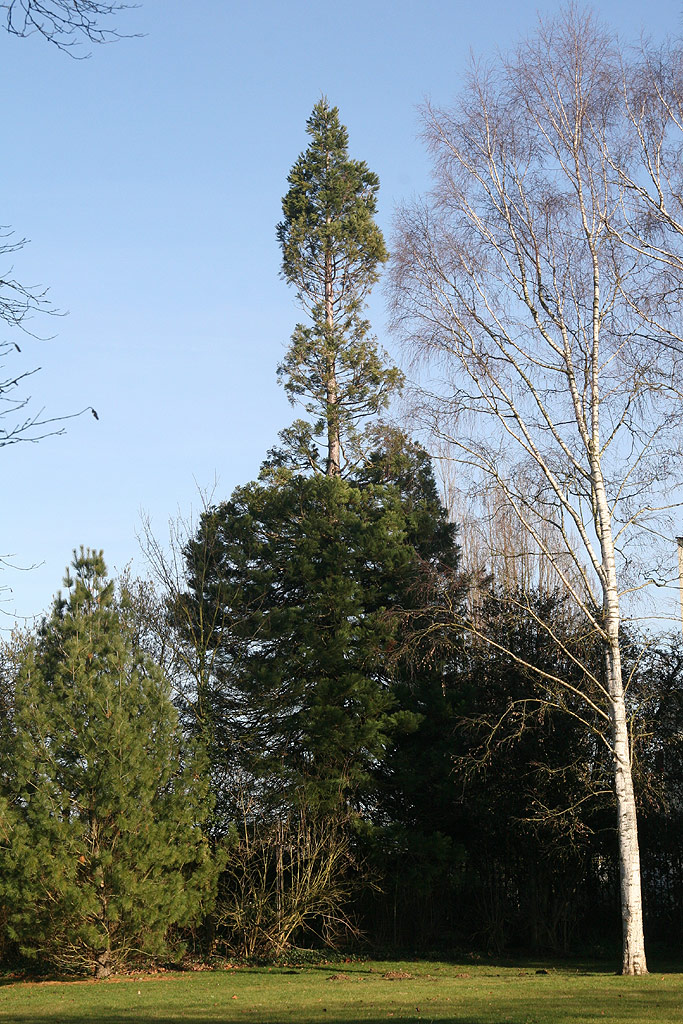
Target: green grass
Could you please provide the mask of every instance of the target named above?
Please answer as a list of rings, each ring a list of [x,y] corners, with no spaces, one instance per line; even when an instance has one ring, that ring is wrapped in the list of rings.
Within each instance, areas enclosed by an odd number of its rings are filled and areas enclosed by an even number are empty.
[[[592,967],[547,967],[547,973],[536,973],[538,965],[517,966],[459,965],[430,961],[395,963],[373,962],[299,968],[245,968],[208,972],[116,979],[105,982],[8,982],[0,987],[0,1020],[21,1024],[120,1024],[124,1022],[206,1024],[213,1022],[252,1022],[256,1024],[354,1024],[360,1022],[420,1021],[459,1024],[587,1024],[592,1021],[619,1024],[678,1024],[683,1018],[683,973],[654,973],[642,978],[623,978]]]

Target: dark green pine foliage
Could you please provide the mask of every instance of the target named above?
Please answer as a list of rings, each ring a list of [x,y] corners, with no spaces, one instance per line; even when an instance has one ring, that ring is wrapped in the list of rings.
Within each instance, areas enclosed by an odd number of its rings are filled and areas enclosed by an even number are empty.
[[[42,955],[65,969],[94,971],[101,978],[138,951],[157,955],[167,951],[166,936],[170,925],[192,923],[211,902],[215,871],[198,822],[208,813],[204,761],[182,746],[167,682],[157,667],[135,646],[114,601],[112,583],[106,580],[102,554],[81,549],[66,580],[67,598],[58,597],[51,616],[25,654],[17,678],[12,732],[6,736],[4,791],[9,807],[3,837],[0,883],[4,905],[9,908],[8,931],[25,953]]]
[[[186,614],[208,615],[225,623],[214,665],[218,714],[230,721],[234,746],[248,775],[255,779],[252,795],[259,793],[265,807],[284,803],[335,816],[359,802],[367,790],[374,765],[380,760],[402,716],[394,705],[388,678],[387,652],[395,642],[398,621],[391,613],[398,608],[414,568],[415,552],[407,537],[405,517],[397,490],[368,483],[362,488],[339,478],[294,476],[276,485],[251,484],[236,491],[231,500],[204,515],[196,538],[187,548],[188,585]]]
[[[387,362],[362,315],[365,301],[387,256],[382,234],[374,219],[380,179],[363,162],[348,158],[348,132],[339,120],[339,111],[323,99],[315,106],[306,128],[311,141],[288,175],[289,189],[282,202],[283,218],[276,231],[282,250],[282,275],[293,287],[311,322],[297,325],[287,354],[278,371],[292,404],[301,401],[313,422],[298,421],[280,435],[285,447],[271,454],[270,465],[287,464],[339,476],[346,465],[352,466],[358,461],[359,423],[386,407],[391,392],[402,384],[401,373]],[[326,456],[322,463],[319,440]]]

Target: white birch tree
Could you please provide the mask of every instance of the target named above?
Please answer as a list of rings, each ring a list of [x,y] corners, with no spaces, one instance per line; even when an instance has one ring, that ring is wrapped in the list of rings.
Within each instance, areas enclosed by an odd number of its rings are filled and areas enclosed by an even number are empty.
[[[639,213],[641,170],[623,75],[624,63],[614,38],[587,15],[572,7],[545,23],[510,56],[472,69],[467,86],[454,109],[425,111],[425,135],[434,159],[435,186],[426,200],[401,211],[394,251],[392,289],[395,322],[415,357],[427,361],[433,382],[422,387],[422,407],[436,436],[479,488],[494,485],[517,517],[521,537],[547,560],[587,626],[591,644],[597,636],[605,659],[601,674],[565,647],[564,654],[580,665],[585,685],[576,686],[546,671],[539,680],[539,699],[560,706],[584,702],[586,727],[597,728],[613,759],[623,926],[623,974],[646,974],[638,839],[626,690],[619,642],[625,602],[635,589],[658,582],[656,555],[680,454],[682,346],[676,344],[672,294],[682,285],[681,264],[657,263],[655,224]],[[665,325],[646,297],[654,282],[668,299]],[[552,621],[542,625],[553,636]]]

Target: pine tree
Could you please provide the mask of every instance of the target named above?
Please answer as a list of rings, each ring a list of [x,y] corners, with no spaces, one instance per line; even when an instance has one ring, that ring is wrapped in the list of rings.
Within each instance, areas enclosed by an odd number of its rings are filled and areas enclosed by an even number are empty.
[[[353,463],[360,421],[385,409],[390,393],[402,384],[401,372],[386,364],[386,356],[369,333],[369,323],[361,317],[365,301],[378,276],[378,267],[388,259],[382,234],[374,220],[379,180],[364,162],[349,159],[347,129],[340,124],[338,111],[323,98],[314,108],[306,128],[312,142],[294,165],[288,177],[289,189],[282,202],[283,218],[276,231],[282,250],[282,275],[296,289],[299,301],[310,318],[310,325],[297,324],[286,356],[278,371],[292,403],[300,401],[315,419],[311,424],[300,420],[280,435],[297,465],[319,469],[317,438],[326,436],[326,475],[339,477],[346,463]]]
[[[165,950],[168,926],[192,922],[211,899],[214,874],[208,847],[197,824],[208,812],[203,762],[197,754],[182,747],[168,685],[159,669],[136,647],[116,604],[101,553],[82,550],[73,560],[73,576],[66,574],[67,598],[57,597],[52,614],[24,655],[17,679],[11,735],[5,737],[7,773],[2,785],[9,807],[0,866],[0,893],[9,912],[8,931],[25,953],[40,955],[69,970],[93,969],[102,978],[136,952],[159,954]]]

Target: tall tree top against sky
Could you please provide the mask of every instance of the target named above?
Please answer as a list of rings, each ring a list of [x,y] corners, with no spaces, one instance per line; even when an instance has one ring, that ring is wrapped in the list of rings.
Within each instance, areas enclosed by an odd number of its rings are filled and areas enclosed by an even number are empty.
[[[14,260],[14,275],[23,283],[48,285],[52,300],[70,316],[33,325],[49,342],[14,337],[22,348],[11,368],[43,367],[29,383],[34,407],[58,416],[93,405],[101,416],[71,422],[66,435],[1,451],[3,491],[0,550],[17,566],[41,565],[29,573],[7,567],[0,575],[8,627],[15,613],[32,616],[49,606],[54,582],[75,544],[103,547],[112,570],[140,557],[135,536],[141,508],[150,514],[156,532],[163,534],[168,517],[199,504],[197,490],[217,483],[217,499],[251,478],[292,414],[275,377],[297,315],[295,297],[279,276],[281,255],[275,235],[288,170],[307,143],[304,126],[313,104],[325,93],[350,129],[351,157],[365,160],[382,181],[377,219],[390,247],[393,204],[429,186],[428,159],[419,141],[416,107],[426,96],[446,104],[458,90],[472,51],[478,58],[506,48],[535,27],[538,0],[487,0],[483,6],[444,0],[354,0],[312,12],[303,0],[236,5],[216,0],[145,0],[139,8],[117,14],[116,30],[134,37],[104,47],[82,46],[89,60],[73,60],[37,37],[24,40],[0,34],[4,94],[12,98],[5,115],[0,221],[32,241]],[[625,38],[637,40],[643,28],[655,38],[683,30],[679,0],[654,0],[645,8],[635,1],[597,0],[593,9]],[[373,294],[369,317],[382,345],[387,343],[380,285]],[[553,11],[558,3],[540,3],[541,11]]]
[[[339,111],[324,98],[316,104],[305,128],[311,140],[288,174],[289,188],[282,201],[283,219],[276,228],[282,251],[282,276],[295,290],[308,322],[296,324],[285,359],[277,369],[291,403],[302,404],[314,423],[298,421],[279,436],[293,444],[296,463],[321,470],[320,447],[325,449],[325,473],[335,477],[363,459],[360,424],[389,407],[391,394],[401,387],[401,375],[378,346],[364,315],[367,299],[389,255],[375,218],[379,180],[364,161],[349,159],[347,128],[339,121]]]

